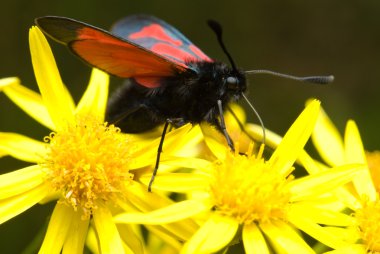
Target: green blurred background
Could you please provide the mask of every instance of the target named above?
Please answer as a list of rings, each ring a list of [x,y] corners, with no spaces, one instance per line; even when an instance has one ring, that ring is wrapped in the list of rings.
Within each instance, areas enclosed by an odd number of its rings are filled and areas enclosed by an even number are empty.
[[[3,0],[1,4],[0,77],[16,76],[20,77],[24,85],[37,91],[28,46],[28,30],[37,16],[54,15],[71,17],[105,29],[118,19],[129,14],[144,13],[155,15],[175,26],[211,57],[225,61],[227,60],[216,41],[215,36],[204,22],[210,18],[218,20],[223,24],[225,42],[237,64],[244,69],[268,69],[298,75],[333,74],[336,79],[335,83],[325,86],[312,85],[266,76],[250,76],[249,95],[268,128],[283,134],[302,109],[307,98],[315,97],[321,100],[323,106],[342,132],[347,119],[352,118],[358,123],[363,139],[368,150],[380,149],[380,135],[376,134],[380,126],[379,111],[380,75],[380,2],[375,0],[361,1],[326,0],[312,1],[262,1],[254,0],[216,1],[147,1],[115,0],[101,1],[79,0],[53,1],[41,0],[37,1]],[[0,253],[21,253],[45,224],[53,206],[37,206],[0,226]],[[77,101],[85,89],[91,70],[72,55],[62,46],[50,41],[63,79]],[[50,132],[35,122],[10,102],[4,95],[0,93],[0,130],[21,133],[40,140]],[[8,158],[2,158],[0,162],[2,173],[22,167],[27,164]],[[112,82],[112,88],[116,87],[121,81],[114,78]],[[255,120],[253,114],[249,113],[250,120]]]

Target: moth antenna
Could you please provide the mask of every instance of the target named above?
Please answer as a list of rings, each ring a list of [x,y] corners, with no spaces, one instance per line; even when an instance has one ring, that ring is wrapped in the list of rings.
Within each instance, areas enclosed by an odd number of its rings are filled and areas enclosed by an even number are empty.
[[[258,112],[254,107],[252,104],[245,95],[244,93],[241,93],[242,96],[245,100],[249,106],[251,108],[258,119],[262,128],[263,137],[262,142],[262,144],[265,144],[266,142],[266,133],[264,124]]]
[[[209,27],[213,30],[217,37],[218,42],[220,45],[223,51],[227,56],[229,60],[234,71],[238,71],[237,70],[236,66],[230,54],[226,48],[222,38],[222,28],[220,24],[217,21],[213,20],[208,20],[207,22]]]
[[[298,81],[311,83],[318,84],[326,84],[331,83],[335,80],[333,75],[323,76],[308,76],[302,77],[290,75],[268,70],[251,70],[249,71],[245,71],[246,74],[268,74],[270,75],[284,78]]]

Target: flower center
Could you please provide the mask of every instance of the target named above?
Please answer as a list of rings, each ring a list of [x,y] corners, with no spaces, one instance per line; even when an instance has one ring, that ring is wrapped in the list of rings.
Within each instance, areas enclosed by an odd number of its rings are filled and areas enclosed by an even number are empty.
[[[373,152],[366,152],[366,157],[368,165],[371,175],[373,182],[378,193],[380,193],[380,151],[375,151]]]
[[[88,117],[84,118],[78,118],[75,126],[68,126],[63,130],[56,133],[54,132],[44,139],[49,145],[46,159],[42,166],[47,172],[48,178],[54,189],[62,193],[65,202],[70,205],[76,210],[79,208],[84,211],[85,216],[89,217],[93,210],[97,208],[97,202],[102,201],[104,202],[122,196],[126,187],[131,180],[133,176],[129,171],[128,165],[130,160],[130,155],[131,145],[123,134],[121,134],[119,129],[112,125],[107,126],[107,123],[102,123],[91,118]]]
[[[290,197],[290,193],[287,187],[288,179],[279,176],[278,172],[274,172],[262,157],[263,145],[257,155],[252,155],[252,147],[246,155],[241,155],[236,152],[234,153],[228,152],[224,161],[216,161],[214,164],[214,179],[211,185],[211,191],[214,201],[216,211],[220,213],[234,218],[241,223],[249,224],[253,222],[264,222],[274,219],[285,219]]]
[[[379,225],[380,217],[380,202],[378,198],[377,200],[373,202],[367,201],[363,202],[362,208],[356,211],[355,216],[357,220],[360,233],[365,245],[366,245],[368,250],[372,253],[380,253],[380,223]]]

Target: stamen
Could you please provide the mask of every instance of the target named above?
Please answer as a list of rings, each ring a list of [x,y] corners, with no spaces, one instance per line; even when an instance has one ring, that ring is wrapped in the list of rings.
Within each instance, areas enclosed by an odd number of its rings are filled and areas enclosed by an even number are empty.
[[[286,213],[290,197],[290,193],[287,187],[288,179],[285,179],[271,169],[267,162],[262,157],[264,145],[261,146],[257,155],[252,154],[253,148],[251,144],[246,155],[241,155],[237,153],[228,152],[224,161],[217,160],[214,164],[214,177],[211,186],[211,192],[214,202],[216,211],[227,216],[233,217],[241,223],[249,224],[255,222],[264,222],[273,219],[286,219]]]
[[[380,203],[378,199],[374,202],[367,201],[363,201],[363,205],[360,210],[356,211],[355,216],[357,220],[359,232],[363,241],[366,246],[369,253],[380,253],[380,227],[379,223],[380,219]]]
[[[112,125],[103,124],[91,118],[79,118],[74,126],[67,126],[66,129],[56,133],[52,133],[43,139],[48,143],[48,154],[41,166],[46,170],[49,180],[54,189],[62,193],[62,201],[72,206],[74,210],[81,209],[84,211],[85,217],[89,217],[94,209],[98,207],[98,202],[105,202],[123,196],[124,191],[130,182],[133,176],[129,171],[128,165],[131,159],[130,157],[131,145],[119,129]]]

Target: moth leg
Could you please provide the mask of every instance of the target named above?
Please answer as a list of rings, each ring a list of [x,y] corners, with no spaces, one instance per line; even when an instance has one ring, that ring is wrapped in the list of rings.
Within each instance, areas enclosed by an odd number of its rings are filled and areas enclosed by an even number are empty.
[[[219,100],[217,101],[220,118],[220,121],[217,121],[217,125],[220,129],[224,135],[226,139],[228,145],[231,149],[232,151],[236,150],[234,149],[234,145],[231,138],[228,133],[226,127],[223,112],[222,104],[221,100]]]
[[[161,136],[160,142],[157,150],[157,154],[155,166],[149,183],[148,186],[148,192],[151,192],[151,188],[158,170],[159,166],[160,158],[162,151],[164,141],[165,137],[169,124],[173,123],[171,119],[167,119],[164,126]]]

